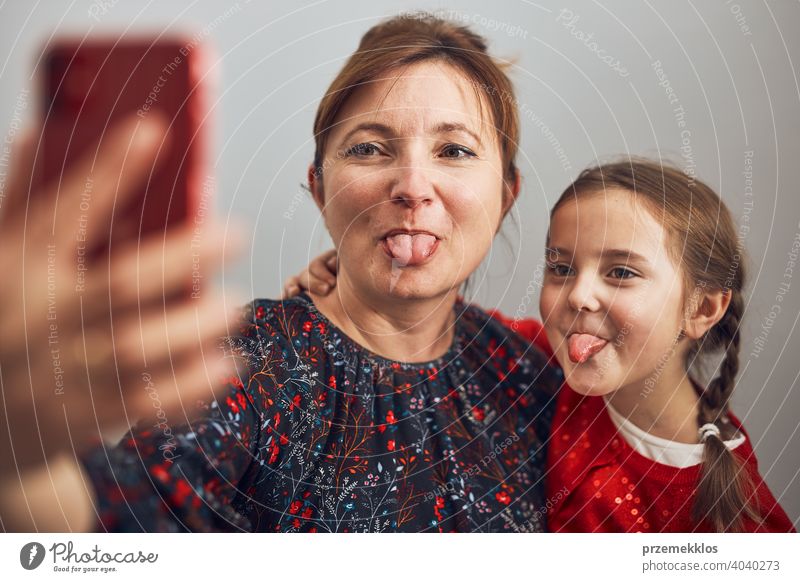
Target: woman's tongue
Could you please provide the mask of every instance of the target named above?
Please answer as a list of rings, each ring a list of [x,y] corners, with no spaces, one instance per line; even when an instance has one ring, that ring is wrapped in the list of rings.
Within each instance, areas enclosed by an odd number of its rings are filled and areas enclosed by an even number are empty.
[[[402,266],[415,265],[420,263],[429,257],[436,242],[436,238],[432,235],[426,234],[398,234],[387,237],[386,241],[388,249],[393,258]]]
[[[607,344],[607,340],[588,334],[576,334],[569,335],[568,339],[570,360],[574,363],[584,363],[595,354],[601,350]]]

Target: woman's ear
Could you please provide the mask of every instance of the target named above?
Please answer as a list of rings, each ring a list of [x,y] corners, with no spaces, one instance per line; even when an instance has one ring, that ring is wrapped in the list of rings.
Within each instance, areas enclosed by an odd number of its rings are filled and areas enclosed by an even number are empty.
[[[698,340],[724,317],[731,300],[731,291],[718,289],[713,291],[706,291],[700,287],[696,287],[688,308],[684,331],[685,335],[691,339]]]
[[[324,194],[322,176],[313,163],[309,165],[307,174],[309,189],[316,205],[322,214],[324,215],[325,198]]]
[[[513,206],[519,194],[521,187],[521,175],[518,169],[514,168],[513,180],[504,180],[503,186],[504,190],[503,203],[501,218],[501,222]]]

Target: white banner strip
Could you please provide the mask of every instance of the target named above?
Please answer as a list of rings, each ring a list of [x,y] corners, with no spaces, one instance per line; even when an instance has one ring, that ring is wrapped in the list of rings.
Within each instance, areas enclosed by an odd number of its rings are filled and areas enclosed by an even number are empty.
[[[566,580],[584,579],[641,580],[800,580],[800,537],[796,534],[744,534],[710,535],[672,534],[392,534],[256,534],[4,534],[0,536],[0,569],[5,580],[93,579],[108,580],[234,580],[246,574],[257,574],[260,580],[344,581],[369,580],[377,582],[435,580],[536,580],[546,576],[566,576]]]

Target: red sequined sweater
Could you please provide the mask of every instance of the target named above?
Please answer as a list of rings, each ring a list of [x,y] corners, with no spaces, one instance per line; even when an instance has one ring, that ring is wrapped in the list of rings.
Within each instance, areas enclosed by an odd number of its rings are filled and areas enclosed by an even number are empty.
[[[697,523],[691,516],[701,465],[677,468],[652,461],[634,450],[619,433],[609,416],[602,398],[580,396],[565,384],[559,393],[549,446],[546,480],[546,501],[547,530],[552,531],[575,532],[710,532],[706,523]],[[795,528],[772,494],[758,471],[757,461],[748,436],[737,419],[731,415],[731,421],[746,435],[746,441],[733,450],[749,474],[755,488],[752,500],[762,517],[762,523],[747,521],[743,526],[747,532],[794,532]],[[495,312],[494,316],[539,347],[552,358],[553,353],[540,322],[531,319],[512,321]]]

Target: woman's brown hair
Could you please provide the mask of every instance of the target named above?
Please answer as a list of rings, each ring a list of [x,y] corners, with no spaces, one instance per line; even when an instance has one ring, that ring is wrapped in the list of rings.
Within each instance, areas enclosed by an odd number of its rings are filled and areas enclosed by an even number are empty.
[[[677,168],[643,159],[627,159],[584,170],[563,193],[551,211],[551,216],[560,206],[582,194],[603,192],[607,189],[622,189],[633,193],[662,225],[667,235],[670,257],[684,275],[685,298],[704,290],[720,290],[731,295],[729,306],[721,320],[690,346],[684,366],[699,396],[700,409],[698,421],[700,426],[710,423],[719,427],[720,435],[705,438],[702,471],[693,509],[698,524],[705,523],[715,532],[741,531],[744,519],[759,520],[758,511],[751,501],[755,499],[749,476],[723,441],[733,437],[736,430],[728,418],[729,405],[739,367],[740,325],[744,310],[743,291],[746,279],[744,250],[739,240],[732,216],[724,203],[712,188]],[[705,388],[689,372],[698,356],[717,351],[725,352],[718,374]]]
[[[519,118],[512,83],[503,70],[507,65],[494,60],[487,52],[487,43],[482,37],[468,28],[424,12],[418,12],[397,16],[375,25],[364,34],[357,50],[349,59],[333,81],[319,104],[314,123],[315,147],[314,166],[317,177],[322,175],[325,149],[330,131],[336,122],[337,115],[353,92],[363,85],[386,77],[389,72],[425,61],[442,61],[460,70],[473,87],[483,117],[483,103],[488,103],[500,148],[503,167],[504,197],[509,193],[508,184],[514,184],[517,172],[515,161],[518,146]]]

